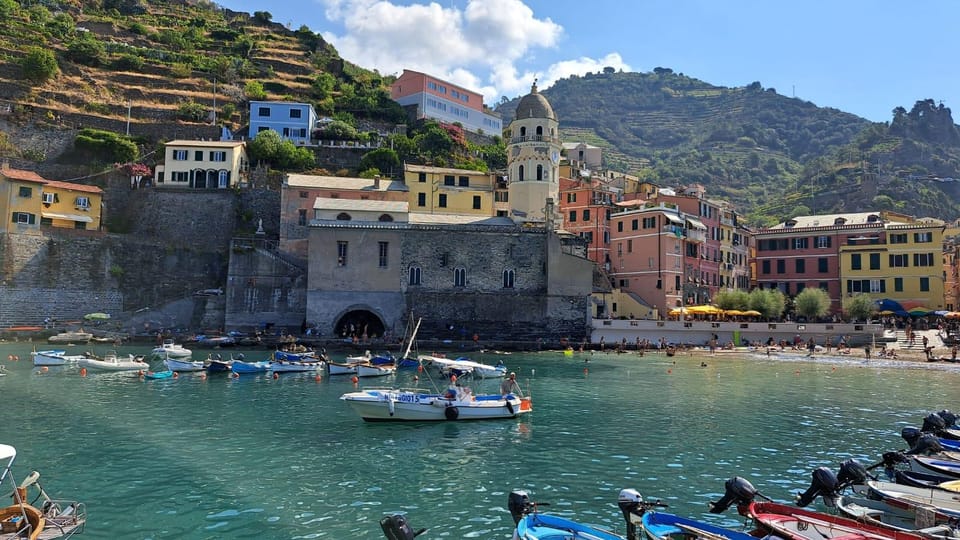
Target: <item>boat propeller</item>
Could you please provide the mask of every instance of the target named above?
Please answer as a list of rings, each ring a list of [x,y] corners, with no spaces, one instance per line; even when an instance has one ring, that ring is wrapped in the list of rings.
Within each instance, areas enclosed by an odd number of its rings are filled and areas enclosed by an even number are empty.
[[[908,451],[905,452],[906,455],[930,455],[945,451],[937,436],[931,433],[924,433],[917,438],[915,442]]]
[[[668,505],[659,500],[651,501],[644,501],[643,496],[635,489],[631,488],[621,489],[618,499],[618,506],[621,510],[626,523],[627,535],[627,539],[636,539],[641,538],[639,527],[640,519],[646,511],[658,507],[667,507]]]
[[[931,413],[924,418],[922,424],[921,431],[925,433],[931,433],[936,434],[942,432],[947,426],[947,422],[943,417],[936,413]],[[949,411],[944,410],[943,413],[949,413]]]
[[[411,540],[428,530],[425,528],[415,531],[410,527],[404,515],[400,514],[396,514],[391,516],[384,516],[380,521],[381,528],[388,540]]]
[[[719,514],[727,510],[731,505],[735,504],[738,506],[747,505],[753,501],[755,497],[759,496],[765,499],[769,499],[763,495],[748,481],[741,477],[735,477],[726,481],[724,485],[725,489],[725,493],[721,499],[717,501],[709,503],[709,512]]]
[[[513,490],[508,497],[508,508],[516,526],[524,516],[531,513],[535,513],[538,506],[549,506],[549,503],[539,503],[531,501],[527,492],[523,490]]]
[[[936,414],[944,420],[946,428],[952,428],[957,427],[956,421],[959,419],[958,416],[947,409],[943,409]]]

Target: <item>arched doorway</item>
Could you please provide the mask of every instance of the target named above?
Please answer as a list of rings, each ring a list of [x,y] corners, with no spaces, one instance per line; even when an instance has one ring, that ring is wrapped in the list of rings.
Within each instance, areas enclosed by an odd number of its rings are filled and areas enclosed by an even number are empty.
[[[355,337],[359,340],[363,340],[365,334],[367,339],[376,338],[381,338],[385,330],[385,326],[379,316],[372,312],[366,309],[351,309],[344,313],[336,322],[334,326],[334,331],[336,336],[346,339]]]

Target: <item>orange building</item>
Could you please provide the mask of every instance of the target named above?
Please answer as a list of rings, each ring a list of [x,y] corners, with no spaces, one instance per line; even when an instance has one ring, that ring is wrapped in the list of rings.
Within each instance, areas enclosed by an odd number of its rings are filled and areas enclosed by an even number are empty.
[[[398,79],[391,85],[391,99],[403,106],[417,106],[417,118],[430,118],[449,123],[458,123],[471,132],[482,132],[493,135],[500,135],[502,131],[502,121],[499,115],[483,106],[483,95],[478,93],[423,73],[405,69]]]

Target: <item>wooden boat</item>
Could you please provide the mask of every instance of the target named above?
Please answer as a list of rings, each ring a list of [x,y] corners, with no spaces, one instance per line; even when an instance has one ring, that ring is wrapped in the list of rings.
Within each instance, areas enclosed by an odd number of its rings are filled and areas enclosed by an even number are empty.
[[[114,351],[110,351],[102,357],[89,352],[85,353],[84,357],[78,361],[78,365],[82,368],[92,369],[106,371],[146,371],[150,369],[150,365],[143,361],[143,356],[135,356],[131,354],[124,356],[120,356]]]
[[[859,492],[871,498],[884,501],[889,506],[914,512],[919,511],[934,512],[936,519],[960,521],[960,503],[956,492],[934,488],[910,486],[886,482],[869,480],[862,486],[858,486]]]
[[[269,370],[275,373],[294,372],[313,372],[323,370],[325,366],[325,362],[315,357],[297,361],[287,360],[274,360],[269,363]]]
[[[270,361],[261,361],[249,362],[236,359],[231,363],[231,372],[238,374],[247,374],[264,373],[269,370],[271,363]]]
[[[34,471],[18,485],[13,476],[12,467],[16,457],[16,449],[11,445],[0,444],[0,460],[6,460],[6,464],[0,476],[0,491],[5,493],[12,492],[14,502],[9,506],[0,508],[0,540],[51,540],[59,538],[65,539],[82,532],[86,521],[86,506],[79,502],[53,499],[48,495],[39,482],[40,474]],[[31,491],[35,491],[36,495],[31,495]]]
[[[85,356],[81,355],[67,355],[65,350],[44,350],[42,351],[35,351],[31,352],[34,366],[59,366],[78,363]]]
[[[205,368],[207,372],[212,373],[230,372],[235,358],[231,355],[230,359],[223,359],[221,355],[217,353],[209,354],[205,362]],[[244,358],[243,354],[239,354],[238,358],[242,360]]]
[[[508,507],[515,524],[513,535],[514,540],[582,539],[601,540],[623,540],[623,537],[607,530],[558,516],[540,513],[539,506],[547,506],[547,503],[539,503],[531,501],[526,491],[520,490],[514,490],[508,496]]]
[[[175,372],[169,369],[162,371],[148,371],[144,374],[144,378],[152,380],[169,379],[174,377]]]
[[[162,344],[156,347],[152,351],[152,355],[164,358],[186,358],[192,356],[192,351],[183,347],[182,345],[175,343],[173,339],[163,340]]]
[[[80,329],[76,331],[65,331],[48,338],[48,343],[87,343],[93,338],[93,334]]]
[[[343,394],[340,399],[344,401],[365,421],[371,422],[388,421],[452,421],[514,418],[532,411],[532,400],[528,397],[521,398],[512,394],[505,396],[499,394],[481,395],[473,395],[466,387],[458,387],[455,392],[442,394],[425,393],[421,390],[387,389],[367,389]]]
[[[393,374],[396,372],[396,366],[392,364],[358,364],[356,367],[356,373],[358,377],[372,377],[385,376]]]
[[[698,538],[702,540],[757,540],[757,538],[746,533],[732,530],[707,523],[661,512],[646,511],[641,518],[641,528],[645,537],[649,540],[687,540],[693,538]]]
[[[164,363],[169,370],[176,372],[196,372],[205,370],[205,365],[203,361],[199,361],[186,360],[171,358],[165,358]]]

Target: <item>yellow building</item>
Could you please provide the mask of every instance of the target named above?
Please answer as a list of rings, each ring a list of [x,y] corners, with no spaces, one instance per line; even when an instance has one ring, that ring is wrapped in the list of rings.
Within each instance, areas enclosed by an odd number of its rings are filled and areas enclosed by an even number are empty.
[[[103,192],[99,187],[58,181],[47,181],[43,184],[41,197],[42,207],[40,212],[42,225],[63,228],[68,228],[88,230],[99,230],[102,222],[102,204]]]
[[[929,219],[915,220],[910,217],[884,212],[883,219],[875,220],[873,231],[866,227],[854,234],[840,240],[840,278],[843,295],[849,297],[862,293],[876,300],[891,300],[900,304],[905,311],[917,313],[941,310],[945,310],[945,277],[942,251],[945,225],[942,221]]]
[[[165,144],[164,164],[156,166],[155,177],[155,185],[159,188],[186,188],[216,190],[230,188],[246,184],[246,178],[249,167],[245,141],[209,141],[175,140]]]
[[[0,221],[0,232],[17,233],[39,233],[41,221],[41,207],[42,187],[46,180],[34,172],[10,168],[8,162],[4,161],[0,166],[0,213],[3,217]]]
[[[495,176],[489,173],[477,171],[406,164],[404,168],[404,179],[409,192],[409,207],[411,212],[424,213],[495,216],[494,195],[496,181]]]

